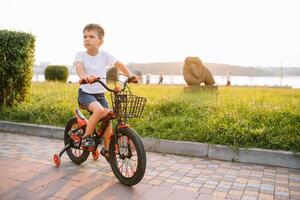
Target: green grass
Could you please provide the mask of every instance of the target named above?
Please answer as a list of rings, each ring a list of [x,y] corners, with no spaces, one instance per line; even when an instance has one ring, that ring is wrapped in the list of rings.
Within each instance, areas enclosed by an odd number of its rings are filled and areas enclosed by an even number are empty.
[[[135,85],[130,87],[134,94],[147,97],[148,101],[146,108],[141,119],[134,119],[130,120],[130,125],[139,132],[141,136],[165,139],[204,142],[227,145],[235,147],[253,147],[282,150],[288,150],[296,152],[300,151],[300,89],[281,89],[263,88],[221,87],[215,92],[201,92],[193,93],[184,91],[182,86]],[[26,122],[38,124],[43,124],[54,125],[63,127],[69,118],[73,116],[74,107],[78,107],[77,102],[77,84],[68,84],[48,82],[46,83],[34,83],[32,88],[30,100],[12,108],[5,108],[0,114],[0,119],[5,120]]]

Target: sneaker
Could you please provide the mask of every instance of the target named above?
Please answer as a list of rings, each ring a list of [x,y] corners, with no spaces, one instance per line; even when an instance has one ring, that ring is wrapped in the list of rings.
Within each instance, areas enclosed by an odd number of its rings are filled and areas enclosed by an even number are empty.
[[[95,145],[95,143],[93,139],[89,136],[85,137],[84,137],[81,142],[81,147],[86,148],[90,147],[94,147]]]

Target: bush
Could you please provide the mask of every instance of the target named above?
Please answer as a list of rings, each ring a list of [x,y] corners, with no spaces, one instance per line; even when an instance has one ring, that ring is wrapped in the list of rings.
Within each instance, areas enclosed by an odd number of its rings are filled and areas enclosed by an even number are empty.
[[[30,88],[31,84],[31,80],[33,75],[33,69],[32,71],[34,60],[35,42],[35,38],[32,34],[21,32],[12,31],[4,30],[0,30],[0,104],[1,110],[5,106],[13,107],[12,106],[14,102],[21,102],[25,100],[29,93]]]
[[[66,66],[60,65],[50,65],[46,67],[45,72],[45,79],[48,81],[57,81],[66,82],[68,78],[69,74],[68,72],[68,68]]]

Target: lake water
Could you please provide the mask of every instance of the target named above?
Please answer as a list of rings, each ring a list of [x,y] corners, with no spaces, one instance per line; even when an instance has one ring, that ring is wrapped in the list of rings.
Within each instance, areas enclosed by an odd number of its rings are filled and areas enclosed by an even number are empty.
[[[290,76],[282,77],[282,79],[279,77],[272,77],[266,76],[268,77],[256,76],[251,77],[249,76],[232,76],[231,79],[231,84],[233,85],[244,86],[288,86],[294,88],[300,88],[300,76]],[[164,75],[163,85],[164,84],[169,84],[182,85],[180,84],[186,85],[186,84],[182,75]],[[225,85],[226,83],[226,77],[224,76],[214,76],[215,81],[217,85]],[[42,74],[37,74],[39,75],[34,75],[32,81],[39,81],[37,82],[45,81],[44,75]],[[69,75],[68,81],[74,82],[78,82],[79,80],[78,76],[76,74],[73,74]],[[150,84],[158,84],[159,76],[157,75],[151,75]],[[146,81],[146,77],[144,74],[143,79],[144,84]]]

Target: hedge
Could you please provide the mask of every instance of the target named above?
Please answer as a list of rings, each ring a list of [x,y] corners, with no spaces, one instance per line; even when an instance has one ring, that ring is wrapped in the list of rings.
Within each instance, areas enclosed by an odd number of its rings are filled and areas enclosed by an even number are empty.
[[[23,32],[12,31],[6,30],[0,30],[0,106],[1,110],[4,106],[12,107],[15,102],[21,102],[25,100],[28,96],[31,85],[31,81],[33,74],[34,55],[35,49],[35,38],[32,34]]]
[[[48,81],[57,81],[66,82],[68,78],[69,74],[68,72],[68,68],[66,66],[62,65],[50,65],[46,67],[45,72],[45,79]]]

